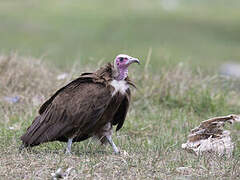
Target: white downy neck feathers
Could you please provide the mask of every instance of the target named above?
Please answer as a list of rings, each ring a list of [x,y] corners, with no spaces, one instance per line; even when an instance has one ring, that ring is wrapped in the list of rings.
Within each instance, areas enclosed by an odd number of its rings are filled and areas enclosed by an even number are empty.
[[[118,80],[114,80],[110,83],[114,88],[114,92],[112,94],[113,97],[117,92],[120,92],[121,94],[125,94],[126,91],[129,87],[126,82],[125,80],[117,81]]]

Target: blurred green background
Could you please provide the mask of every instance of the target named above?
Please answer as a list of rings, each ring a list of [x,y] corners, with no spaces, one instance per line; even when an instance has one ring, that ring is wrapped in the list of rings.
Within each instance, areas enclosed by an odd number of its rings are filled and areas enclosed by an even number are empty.
[[[86,1],[74,0],[0,0],[0,49],[1,53],[17,52],[21,55],[39,57],[44,57],[43,59],[52,61],[61,68],[69,67],[76,61],[81,64],[97,63],[99,60],[106,61],[111,61],[118,53],[124,53],[138,57],[143,61],[145,61],[150,48],[152,48],[151,66],[153,72],[157,72],[162,65],[172,65],[181,62],[185,62],[195,67],[201,66],[208,69],[216,69],[222,62],[229,61],[240,61],[240,1],[234,0],[124,0],[119,1],[105,0],[90,0]]]

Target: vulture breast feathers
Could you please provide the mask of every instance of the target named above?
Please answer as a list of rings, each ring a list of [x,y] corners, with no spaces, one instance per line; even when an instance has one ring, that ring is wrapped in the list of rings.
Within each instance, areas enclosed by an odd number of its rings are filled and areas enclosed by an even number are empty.
[[[42,105],[39,111],[39,115],[35,119],[27,131],[21,138],[23,142],[24,146],[34,146],[45,142],[58,140],[67,142],[69,138],[73,138],[73,141],[81,141],[95,135],[101,134],[101,131],[104,131],[104,126],[110,123],[110,126],[117,125],[116,130],[119,130],[123,125],[128,109],[131,95],[129,85],[135,86],[127,77],[123,82],[125,88],[125,92],[122,92],[123,88],[120,86],[118,90],[113,84],[113,65],[109,64],[108,64],[94,73],[84,73],[79,77],[60,89]]]

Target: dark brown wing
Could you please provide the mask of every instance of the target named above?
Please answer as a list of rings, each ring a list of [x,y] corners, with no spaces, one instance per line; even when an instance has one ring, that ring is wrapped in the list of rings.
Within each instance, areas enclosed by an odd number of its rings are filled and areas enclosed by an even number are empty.
[[[71,89],[72,86],[73,88],[77,86],[78,86],[78,84],[86,82],[96,82],[94,81],[98,78],[92,73],[83,73],[80,77],[74,80],[67,85],[61,88],[42,105],[39,110],[39,114],[41,114],[45,111],[48,106],[55,98],[58,94],[68,88],[69,89]]]
[[[114,116],[112,124],[115,125],[117,125],[116,131],[118,131],[123,126],[128,110],[131,97],[131,93],[130,89],[127,89],[126,94],[124,98],[115,115]]]
[[[111,94],[110,89],[106,87],[103,83],[96,83],[94,78],[90,76],[83,76],[73,81],[66,86],[57,91],[49,100],[44,103],[39,112],[40,114],[33,122],[26,132],[21,138],[23,142],[26,146],[32,146],[37,145],[44,142],[65,139],[72,136],[79,131],[83,133],[86,132],[90,133],[95,124],[100,120],[112,97]]]

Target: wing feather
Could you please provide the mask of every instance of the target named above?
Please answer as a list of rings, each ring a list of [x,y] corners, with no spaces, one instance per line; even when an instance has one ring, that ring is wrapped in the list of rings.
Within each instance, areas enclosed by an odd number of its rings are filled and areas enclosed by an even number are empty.
[[[92,132],[91,131],[95,125],[100,119],[111,100],[111,94],[110,89],[101,83],[95,83],[93,78],[88,76],[79,78],[73,81],[66,86],[57,91],[49,100],[44,103],[40,109],[39,113],[40,115],[34,120],[32,124],[27,131],[21,138],[24,144],[28,146],[32,146],[37,145],[44,142],[58,140],[65,140],[69,137],[73,136],[76,132],[80,131],[85,135]]]
[[[131,97],[131,93],[130,89],[127,89],[125,97],[123,100],[116,113],[114,116],[112,124],[115,125],[117,125],[116,131],[117,131],[122,128],[123,125],[126,118],[127,113],[129,108],[129,105]]]

